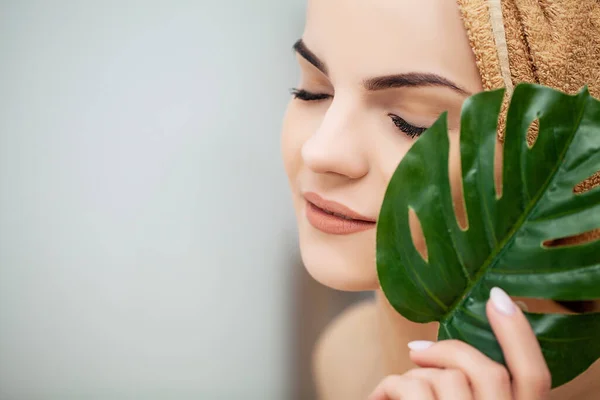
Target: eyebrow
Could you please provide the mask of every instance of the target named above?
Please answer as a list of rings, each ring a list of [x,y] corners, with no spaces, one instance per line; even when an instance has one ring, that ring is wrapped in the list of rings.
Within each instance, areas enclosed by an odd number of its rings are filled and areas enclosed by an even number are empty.
[[[307,61],[318,69],[326,75],[329,74],[325,63],[320,60],[305,44],[301,38],[295,42],[293,46],[293,50],[295,51]]]
[[[367,91],[377,91],[405,87],[446,87],[462,95],[470,95],[472,94],[448,79],[433,73],[422,73],[412,72],[371,78],[364,81],[363,85]],[[301,38],[293,44],[293,50],[301,56],[308,62],[326,75],[328,75],[328,70],[326,64],[315,55],[306,45]]]
[[[402,74],[399,74],[372,78],[364,81],[363,84],[366,89],[370,91],[375,91],[403,87],[447,87],[463,95],[470,95],[470,93],[451,81],[441,76],[430,73],[406,73]]]

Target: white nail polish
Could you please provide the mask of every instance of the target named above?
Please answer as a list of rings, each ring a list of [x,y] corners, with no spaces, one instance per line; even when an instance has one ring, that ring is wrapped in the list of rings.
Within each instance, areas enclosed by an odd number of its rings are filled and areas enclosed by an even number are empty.
[[[410,350],[415,351],[420,351],[425,350],[431,347],[434,343],[435,342],[420,340],[416,340],[418,341],[413,341],[408,343],[408,346]]]
[[[505,315],[509,316],[514,314],[516,310],[516,306],[508,295],[501,289],[497,287],[493,287],[490,292],[490,298],[496,310]]]

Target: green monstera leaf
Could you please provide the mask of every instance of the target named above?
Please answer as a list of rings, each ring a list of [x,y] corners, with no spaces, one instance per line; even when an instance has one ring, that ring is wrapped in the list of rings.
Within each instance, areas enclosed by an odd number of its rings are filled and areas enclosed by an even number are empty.
[[[440,321],[438,339],[459,339],[472,345],[496,361],[504,362],[501,350],[487,321],[485,306],[491,287],[499,286],[512,296],[570,301],[600,299],[600,240],[560,247],[547,247],[547,241],[581,234],[600,227],[600,186],[580,194],[574,193],[574,187],[600,170],[600,102],[591,97],[586,88],[573,97],[540,85],[523,84],[516,87],[508,110],[503,157],[503,181],[501,197],[497,195],[494,180],[494,158],[498,117],[503,97],[503,90],[480,93],[468,99],[462,108],[460,146],[464,203],[468,220],[468,228],[462,229],[455,216],[449,177],[449,144],[446,116],[442,116],[413,146],[400,163],[389,184],[380,214],[377,229],[377,267],[381,287],[393,307],[406,318],[418,322]],[[553,378],[553,388],[575,378],[600,357],[600,313],[564,315],[526,313],[540,344]],[[426,257],[420,254],[413,243],[409,221],[410,209],[418,216],[427,248]],[[528,129],[535,120],[539,120],[539,135],[531,148],[526,141]]]

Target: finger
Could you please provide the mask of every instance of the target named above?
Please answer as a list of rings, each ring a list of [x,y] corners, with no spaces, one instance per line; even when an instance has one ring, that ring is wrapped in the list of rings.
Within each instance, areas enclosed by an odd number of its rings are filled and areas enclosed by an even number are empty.
[[[385,378],[370,396],[368,400],[436,400],[432,389],[427,381],[417,378],[412,378],[402,375],[393,375]]]
[[[502,365],[492,360],[466,343],[456,340],[445,340],[434,344],[425,350],[415,350],[415,345],[409,344],[413,349],[410,353],[410,357],[413,362],[422,367],[453,369],[460,370],[467,378],[471,386],[474,399],[497,400],[512,400],[510,376],[506,368]]]
[[[460,370],[453,369],[420,368],[409,371],[405,375],[422,379],[429,381],[437,400],[473,400],[472,391],[467,378]]]
[[[539,343],[528,321],[523,313],[503,290],[493,287],[486,309],[489,322],[502,349],[506,363],[513,379],[513,392],[516,400],[535,400],[546,399],[549,395],[551,387],[551,376],[540,348]]]

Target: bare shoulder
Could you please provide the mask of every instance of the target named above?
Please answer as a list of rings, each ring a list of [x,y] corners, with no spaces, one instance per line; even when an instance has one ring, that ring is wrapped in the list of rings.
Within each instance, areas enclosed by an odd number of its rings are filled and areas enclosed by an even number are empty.
[[[313,354],[313,372],[320,400],[335,400],[342,399],[349,400],[366,398],[378,383],[382,376],[381,360],[379,352],[377,326],[378,325],[375,301],[364,301],[348,308],[332,321],[321,335],[315,347]]]

